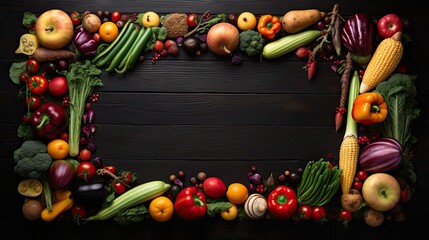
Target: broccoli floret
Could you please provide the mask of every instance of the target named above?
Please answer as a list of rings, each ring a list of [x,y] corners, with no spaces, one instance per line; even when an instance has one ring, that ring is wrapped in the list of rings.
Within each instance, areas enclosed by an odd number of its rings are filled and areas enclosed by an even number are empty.
[[[250,29],[251,30],[246,30],[240,33],[240,42],[239,47],[241,51],[245,52],[249,56],[253,56],[258,55],[262,52],[265,42],[265,40],[262,35],[258,32]]]
[[[48,170],[52,162],[52,158],[47,152],[47,147],[43,142],[39,141],[32,140],[24,141],[20,148],[16,149],[14,152],[14,158],[15,164],[14,171],[24,178],[31,178],[35,179],[38,178]]]

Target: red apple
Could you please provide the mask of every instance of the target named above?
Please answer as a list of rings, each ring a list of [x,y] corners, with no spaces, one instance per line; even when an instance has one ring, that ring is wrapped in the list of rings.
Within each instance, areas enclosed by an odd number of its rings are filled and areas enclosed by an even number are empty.
[[[392,36],[397,32],[402,32],[403,30],[403,24],[402,20],[398,15],[391,13],[380,18],[377,23],[377,29],[380,36],[384,38],[388,38]]]
[[[391,175],[386,173],[380,172],[382,173],[373,173],[364,181],[362,189],[362,195],[364,200],[368,206],[376,210],[381,211],[387,211],[391,209],[398,203],[400,199],[401,191],[400,185],[397,179]]]
[[[209,177],[205,179],[203,183],[203,190],[206,195],[207,196],[211,198],[217,198],[221,197],[225,194],[227,189],[225,184],[220,178],[216,177]]]
[[[46,11],[39,16],[36,21],[35,26],[35,33],[38,39],[40,44],[45,47],[51,49],[59,49],[63,48],[68,45],[71,41],[74,34],[74,30],[72,21],[69,15],[65,12],[61,10],[57,9],[52,9]]]

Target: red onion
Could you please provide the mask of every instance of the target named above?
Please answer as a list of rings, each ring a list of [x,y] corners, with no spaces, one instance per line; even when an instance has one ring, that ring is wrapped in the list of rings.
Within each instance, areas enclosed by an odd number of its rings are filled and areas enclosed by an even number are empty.
[[[390,138],[381,138],[364,147],[360,152],[359,161],[360,167],[364,170],[371,172],[383,172],[391,170],[397,167],[401,163],[402,157],[402,148],[400,143],[396,139]]]
[[[79,28],[75,33],[73,39],[73,43],[79,51],[80,53],[81,54],[87,57],[91,57],[95,55],[98,45],[98,44],[93,38],[92,34],[86,31],[82,28]]]

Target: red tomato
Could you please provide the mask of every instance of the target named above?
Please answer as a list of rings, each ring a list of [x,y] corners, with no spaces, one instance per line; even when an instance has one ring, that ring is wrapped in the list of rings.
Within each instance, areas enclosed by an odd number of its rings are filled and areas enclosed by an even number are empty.
[[[360,180],[362,181],[366,179],[368,175],[366,171],[364,170],[359,170],[356,174],[356,175],[359,179]]]
[[[45,93],[48,89],[49,82],[48,81],[44,76],[40,75],[33,75],[35,76],[31,76],[27,82],[27,85],[29,89],[33,94],[40,95]]]
[[[352,220],[352,217],[351,212],[343,209],[343,210],[340,211],[338,218],[338,220],[342,222],[345,228],[346,226],[347,228],[348,223]]]
[[[49,91],[51,94],[52,95],[56,97],[64,96],[68,91],[68,85],[67,80],[65,76],[59,76],[52,78],[49,82]]]
[[[153,51],[157,52],[161,52],[162,50],[163,48],[164,50],[164,43],[162,41],[158,40],[156,40],[153,47]]]
[[[295,221],[303,221],[308,220],[312,218],[312,207],[304,204],[305,205],[300,205],[297,210],[295,217]]]
[[[79,12],[75,11],[74,11],[69,14],[69,15],[71,19],[74,26],[77,26],[81,24],[81,16]]]
[[[116,181],[113,184],[114,189],[115,187],[115,192],[118,196],[119,195],[123,194],[126,190],[126,186],[122,183],[118,181]]]
[[[121,13],[118,11],[113,11],[111,14],[111,21],[115,23],[119,21],[121,18]]]
[[[90,162],[87,161],[79,163],[79,164],[76,171],[77,175],[80,179],[87,180],[88,180],[94,177],[96,173],[96,169],[95,165],[91,162]]]
[[[24,72],[20,74],[19,77],[20,82],[25,83],[26,83],[29,78],[30,78],[29,74],[26,72]]]
[[[30,59],[26,61],[26,71],[29,73],[37,73],[40,67],[40,65],[38,61],[34,59],[30,58]]]
[[[82,149],[81,151],[80,149],[79,155],[79,159],[82,161],[89,161],[91,158],[92,152],[87,149]]]
[[[206,195],[207,196],[211,198],[217,198],[221,197],[226,193],[227,189],[225,184],[220,178],[216,177],[209,177],[205,179],[203,183],[203,190]]]
[[[121,175],[120,177],[123,182],[127,184],[133,182],[135,178],[133,173],[129,171],[121,171]]]
[[[87,213],[86,209],[83,205],[79,204],[74,204],[71,209],[71,214],[73,221],[74,221],[78,224],[80,224],[80,220],[87,217]]]
[[[110,173],[115,174],[116,174],[116,167],[112,165],[110,165],[102,167],[110,172]]]
[[[39,108],[40,107],[42,102],[40,98],[36,95],[31,95],[30,97],[29,95],[25,101],[26,106],[32,111],[33,111]]]
[[[197,26],[198,22],[198,15],[193,13],[192,14],[188,14],[187,17],[187,22],[188,26],[192,28]]]
[[[314,206],[312,210],[312,217],[314,221],[321,222],[327,221],[327,212],[325,208],[326,207],[320,206]]]
[[[353,188],[358,190],[362,189],[363,183],[360,181],[354,181],[353,184]]]

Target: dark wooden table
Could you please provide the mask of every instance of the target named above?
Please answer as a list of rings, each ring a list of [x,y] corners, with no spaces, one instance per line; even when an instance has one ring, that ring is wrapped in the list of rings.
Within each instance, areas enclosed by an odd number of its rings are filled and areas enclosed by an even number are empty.
[[[318,159],[332,152],[337,160],[344,127],[337,134],[334,129],[334,112],[340,96],[339,76],[330,70],[329,62],[320,62],[314,80],[308,81],[302,67],[306,64],[292,55],[282,57],[273,61],[246,58],[240,66],[231,65],[231,58],[205,53],[198,57],[186,54],[182,49],[178,57],[162,58],[153,65],[150,60],[151,54],[132,71],[124,75],[102,73],[103,87],[97,90],[101,95],[99,102],[94,105],[98,127],[96,135],[97,154],[106,163],[112,163],[119,169],[131,169],[137,173],[141,182],[159,179],[167,181],[170,175],[183,169],[189,178],[201,171],[222,178],[226,183],[239,182],[247,183],[247,173],[253,164],[265,177],[272,172],[278,174],[287,169],[296,170],[310,160]],[[0,83],[0,108],[2,112],[0,120],[0,153],[2,186],[0,196],[4,209],[1,219],[3,229],[15,239],[89,239],[94,237],[102,239],[162,239],[186,238],[193,239],[243,239],[278,238],[371,239],[384,239],[415,234],[425,234],[427,207],[429,196],[427,175],[429,154],[426,148],[429,144],[428,112],[429,86],[426,81],[428,64],[425,38],[429,17],[415,1],[371,1],[367,0],[339,1],[341,15],[345,17],[358,12],[365,12],[375,19],[385,14],[392,12],[410,20],[410,25],[406,30],[413,42],[406,44],[403,61],[411,73],[418,74],[418,101],[422,110],[421,115],[415,122],[413,130],[418,140],[415,150],[414,166],[418,179],[412,201],[406,207],[406,219],[402,222],[387,221],[379,228],[372,228],[359,221],[353,221],[346,229],[339,221],[330,221],[322,225],[314,222],[298,223],[291,221],[264,220],[227,222],[217,217],[188,222],[178,219],[163,224],[148,220],[123,227],[113,221],[89,223],[79,226],[74,223],[61,220],[49,223],[27,221],[22,217],[21,208],[23,199],[16,190],[19,178],[13,171],[13,151],[22,143],[15,132],[26,109],[17,97],[18,86],[8,79],[10,65],[26,58],[15,54],[19,38],[26,30],[21,24],[23,13],[27,11],[37,14],[56,7],[66,11],[118,10],[124,12],[143,12],[152,10],[162,15],[175,12],[192,13],[224,13],[250,11],[256,14],[268,14],[283,15],[287,10],[314,8],[330,12],[335,1],[168,1],[2,1],[0,12],[3,19],[3,31],[0,52],[0,69],[3,77]],[[9,230],[12,225],[19,231]]]

